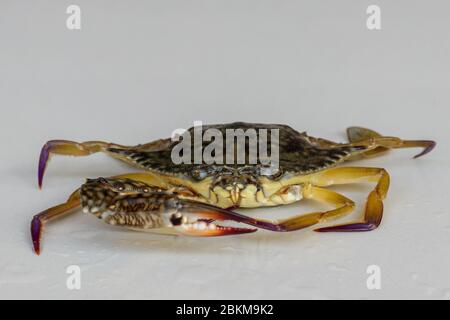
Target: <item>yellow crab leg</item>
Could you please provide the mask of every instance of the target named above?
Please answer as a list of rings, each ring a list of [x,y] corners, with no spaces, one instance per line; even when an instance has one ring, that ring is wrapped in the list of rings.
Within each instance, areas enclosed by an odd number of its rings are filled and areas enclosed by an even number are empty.
[[[71,195],[67,202],[57,206],[53,207],[42,212],[34,216],[31,223],[31,234],[34,250],[38,256],[40,253],[40,242],[44,226],[47,222],[61,217],[65,215],[75,211],[75,209],[79,209],[81,205],[80,194],[80,188]]]
[[[384,153],[390,149],[405,148],[417,148],[415,147],[423,148],[422,152],[413,157],[416,158],[423,156],[433,150],[436,145],[435,141],[427,140],[405,140],[395,137],[390,137],[384,136],[372,130],[360,127],[349,127],[347,130],[347,135],[351,145],[367,145],[370,149],[356,156],[353,158],[358,158],[359,156],[370,157]]]
[[[363,182],[377,182],[376,186],[373,191],[369,194],[366,204],[363,222],[358,222],[334,226],[322,228],[315,230],[321,232],[329,232],[333,231],[340,232],[365,231],[369,231],[378,227],[382,220],[383,208],[382,200],[386,197],[389,188],[390,178],[388,173],[385,169],[379,168],[355,167],[345,167],[341,168],[335,168],[331,169],[311,175],[308,180],[312,185],[324,187],[339,184],[345,184]]]
[[[88,142],[80,143],[64,140],[53,140],[46,143],[43,147],[41,151],[39,162],[38,175],[38,181],[40,189],[42,186],[44,175],[49,161],[52,155],[80,156],[87,156],[99,152],[106,152],[107,148],[114,146],[115,147],[121,147],[116,145],[115,145],[104,142],[98,141],[92,141]]]
[[[331,219],[335,219],[343,216],[349,213],[353,210],[355,205],[353,201],[340,194],[333,191],[306,184],[303,188],[303,198],[310,199],[335,206],[336,208],[328,211],[305,214],[301,215],[281,221],[277,224],[282,228],[283,231],[292,231],[302,229],[321,222],[325,222]]]
[[[42,148],[39,161],[38,176],[39,187],[42,187],[43,179],[48,163],[52,155],[79,156],[87,156],[95,153],[102,152],[131,165],[135,165],[134,163],[129,161],[126,156],[120,154],[120,153],[110,151],[119,149],[128,150],[132,149],[141,152],[146,152],[157,151],[168,147],[171,142],[171,139],[159,139],[161,140],[156,140],[149,143],[131,147],[117,144],[100,141],[90,141],[81,143],[64,140],[53,140],[46,143]]]

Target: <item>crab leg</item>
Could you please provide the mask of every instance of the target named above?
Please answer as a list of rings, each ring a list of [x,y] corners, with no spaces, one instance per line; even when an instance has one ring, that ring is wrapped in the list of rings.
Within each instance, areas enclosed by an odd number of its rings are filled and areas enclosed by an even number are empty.
[[[344,167],[331,169],[312,175],[310,182],[314,185],[322,187],[339,184],[345,184],[363,182],[377,182],[375,189],[369,194],[365,208],[364,221],[321,228],[314,231],[321,232],[334,232],[370,231],[378,227],[381,223],[383,211],[383,205],[382,200],[386,197],[389,187],[390,180],[389,175],[385,169],[379,168],[355,167]]]
[[[46,143],[42,148],[39,161],[38,174],[38,181],[40,189],[42,186],[44,175],[49,161],[52,155],[79,156],[87,156],[95,153],[102,152],[130,164],[125,155],[123,155],[117,150],[128,150],[132,149],[141,152],[145,152],[156,151],[165,148],[170,143],[171,139],[161,139],[145,144],[132,147],[119,145],[117,144],[100,141],[90,141],[81,143],[64,140],[53,140]]]
[[[383,152],[387,149],[412,148],[423,148],[423,151],[413,157],[415,159],[420,157],[432,151],[436,145],[435,141],[427,140],[402,140],[398,138],[394,137],[383,137],[372,140],[374,141],[369,141],[369,144],[373,145],[375,149],[368,151],[371,152],[370,156],[376,155],[378,153]]]
[[[407,148],[422,147],[423,151],[418,154],[414,156],[414,158],[418,158],[430,152],[434,149],[436,145],[436,141],[426,140],[404,140],[397,146],[393,148]]]
[[[40,242],[44,226],[47,222],[61,217],[72,212],[80,207],[80,197],[79,190],[75,191],[66,203],[62,204],[46,210],[41,213],[34,216],[31,223],[31,234],[34,250],[39,256],[40,252]]]
[[[328,211],[305,214],[290,218],[280,221],[279,226],[283,231],[292,231],[301,229],[323,222],[341,217],[349,213],[353,210],[355,205],[353,201],[340,194],[333,191],[309,185],[305,185],[303,191],[304,198],[314,200],[335,206],[336,208]]]
[[[62,140],[53,140],[46,143],[43,147],[41,151],[39,162],[38,173],[38,181],[40,189],[42,186],[44,175],[49,161],[52,155],[81,156],[87,156],[99,152],[104,151],[112,145],[104,142],[96,141],[80,143],[70,141]]]
[[[122,226],[135,230],[144,231],[155,231],[161,233],[167,233],[209,237],[243,234],[257,231],[257,229],[240,227],[213,225],[214,221],[233,221],[258,226],[266,226],[263,222],[256,221],[252,218],[248,217],[223,209],[209,205],[190,201],[181,201],[179,206],[177,206],[176,213],[189,218],[192,222],[177,226],[177,215],[169,229],[163,222],[163,218],[165,210],[171,212],[175,209],[160,203],[145,203],[145,199],[137,197],[124,197],[117,201],[120,205],[113,204],[114,207],[120,208],[118,212],[101,212],[97,206],[105,199],[104,196],[98,197],[101,192],[92,193],[90,197],[85,197],[82,189],[78,189],[69,199],[66,203],[48,209],[33,217],[31,224],[31,236],[35,253],[39,255],[41,251],[41,239],[45,223],[75,211],[77,209],[83,208],[83,211],[91,213],[111,225]],[[138,202],[147,205],[152,209],[142,211],[139,206],[135,207]],[[169,201],[168,206],[173,202]]]
[[[395,137],[389,137],[383,136],[372,130],[360,127],[351,127],[347,129],[347,134],[351,145],[368,145],[371,149],[362,153],[362,156],[367,157],[371,157],[385,152],[390,149],[405,148],[414,148],[416,147],[423,148],[423,151],[413,157],[416,158],[423,156],[433,150],[436,145],[436,142],[429,140],[405,140]]]

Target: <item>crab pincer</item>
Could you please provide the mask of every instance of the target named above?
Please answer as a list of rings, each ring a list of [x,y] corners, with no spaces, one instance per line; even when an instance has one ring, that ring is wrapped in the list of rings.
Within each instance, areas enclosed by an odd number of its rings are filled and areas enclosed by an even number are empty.
[[[34,251],[39,255],[41,251],[41,238],[44,226],[49,221],[55,219],[76,209],[82,209],[84,213],[89,213],[111,225],[119,226],[138,231],[206,237],[243,234],[257,231],[257,229],[237,225],[244,224],[264,227],[264,223],[237,213],[210,205],[187,200],[179,199],[176,194],[165,190],[159,189],[137,181],[118,179],[108,179],[100,178],[87,181],[82,187],[73,194],[67,202],[44,211],[33,218],[31,224],[31,235]],[[227,224],[223,225],[226,220]]]

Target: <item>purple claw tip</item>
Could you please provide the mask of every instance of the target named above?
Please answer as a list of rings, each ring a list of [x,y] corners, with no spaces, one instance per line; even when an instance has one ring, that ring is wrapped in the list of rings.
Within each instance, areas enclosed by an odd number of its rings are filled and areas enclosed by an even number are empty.
[[[51,145],[49,143],[45,144],[41,151],[39,162],[38,175],[38,180],[39,188],[42,188],[43,180],[47,164],[49,157]]]
[[[37,255],[41,254],[40,253],[40,240],[42,228],[42,224],[40,218],[38,217],[34,217],[31,223],[31,234],[34,250]]]
[[[414,156],[414,159],[418,158],[425,155],[430,152],[435,148],[436,144],[436,142],[434,141],[426,141],[427,145],[426,146],[422,152]]]

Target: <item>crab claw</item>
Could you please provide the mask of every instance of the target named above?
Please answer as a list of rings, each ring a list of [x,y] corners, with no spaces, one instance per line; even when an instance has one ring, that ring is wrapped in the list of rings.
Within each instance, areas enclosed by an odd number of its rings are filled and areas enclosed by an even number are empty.
[[[183,201],[182,206],[178,213],[171,218],[171,222],[177,230],[179,232],[186,235],[211,237],[251,233],[256,232],[256,228],[241,227],[237,225],[243,223],[248,225],[257,226],[258,222],[254,219],[246,216],[241,215],[235,212],[206,204],[187,201]],[[223,222],[227,222],[224,226]]]
[[[234,225],[243,224],[271,231],[280,232],[293,231],[281,223],[274,223],[269,221],[246,216],[228,209],[224,209],[203,203],[184,201],[181,209],[177,214],[180,224],[177,228],[182,234],[201,236],[220,236],[254,232],[258,229],[250,228],[242,228]],[[223,221],[226,221],[228,225],[231,221],[232,226],[222,224]],[[172,224],[176,225],[173,220]],[[192,218],[195,221],[192,223]],[[197,222],[201,224],[196,225]]]
[[[239,226],[238,223],[255,224],[254,219],[240,215],[231,211],[210,205],[190,200],[184,200],[179,198],[178,194],[149,185],[135,180],[112,178],[89,179],[81,188],[80,194],[82,210],[86,213],[90,213],[103,220],[108,224],[128,228],[138,231],[200,236],[220,236],[255,232],[258,229]],[[235,225],[227,225],[218,224],[217,221],[227,221]]]

